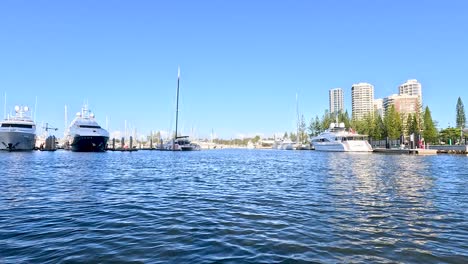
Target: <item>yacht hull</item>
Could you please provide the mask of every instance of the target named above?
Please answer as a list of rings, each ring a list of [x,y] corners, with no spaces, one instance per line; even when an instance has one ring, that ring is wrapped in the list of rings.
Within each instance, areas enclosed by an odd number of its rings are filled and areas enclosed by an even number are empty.
[[[197,151],[201,149],[197,146],[192,146],[193,145],[189,146],[181,146],[181,151]]]
[[[342,143],[331,143],[325,142],[327,143],[314,143],[313,145],[315,150],[318,151],[323,151],[338,152],[342,152],[346,151]]]
[[[281,146],[281,150],[293,150],[295,149],[292,143],[283,143]]]
[[[35,145],[35,134],[26,132],[8,131],[0,131],[0,150],[15,151],[30,151],[34,149]]]
[[[173,147],[170,143],[163,148],[162,149],[162,150],[173,151],[199,151],[200,149],[200,147],[195,145],[177,145],[177,144]]]
[[[370,145],[367,141],[348,141],[346,142],[317,142],[313,143],[314,149],[317,151],[344,152],[371,152],[373,151],[371,146]]]
[[[102,136],[75,136],[70,146],[71,146],[71,150],[75,152],[102,152],[106,151],[106,147],[108,139],[108,137]]]
[[[163,150],[172,151],[197,151],[201,150],[200,146],[198,144],[192,143],[189,140],[185,139],[177,139],[176,143],[174,145],[174,141],[172,140],[168,142],[164,145]]]

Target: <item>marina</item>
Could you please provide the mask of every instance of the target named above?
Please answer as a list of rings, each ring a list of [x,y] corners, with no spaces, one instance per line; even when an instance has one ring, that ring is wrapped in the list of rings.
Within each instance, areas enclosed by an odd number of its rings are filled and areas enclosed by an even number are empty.
[[[0,123],[0,264],[33,263],[162,263],[226,264],[260,263],[374,263],[383,264],[468,263],[468,117],[463,101],[466,97],[468,1],[199,1],[2,1],[0,19],[0,90],[3,114]]]

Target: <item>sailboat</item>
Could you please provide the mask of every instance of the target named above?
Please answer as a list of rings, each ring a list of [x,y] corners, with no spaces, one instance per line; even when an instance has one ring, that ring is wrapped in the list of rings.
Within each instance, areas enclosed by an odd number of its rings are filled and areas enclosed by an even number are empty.
[[[299,121],[298,102],[298,95],[296,92],[296,105],[297,123],[296,132],[297,137],[296,142],[293,142],[290,138],[284,137],[276,146],[277,149],[284,150],[295,150],[300,147],[299,138]]]
[[[168,142],[166,143],[164,148],[165,150],[174,151],[190,151],[199,150],[201,149],[199,145],[191,142],[188,136],[178,136],[178,117],[179,97],[180,75],[180,68],[179,66],[178,71],[177,87],[176,100],[176,116],[175,131],[174,138]]]
[[[296,93],[296,116],[297,128],[296,132],[297,137],[296,142],[294,145],[294,149],[297,150],[310,150],[310,144],[305,142],[301,135],[304,131],[301,131],[300,126],[301,126],[302,118],[300,118],[299,113],[298,97],[298,93]]]

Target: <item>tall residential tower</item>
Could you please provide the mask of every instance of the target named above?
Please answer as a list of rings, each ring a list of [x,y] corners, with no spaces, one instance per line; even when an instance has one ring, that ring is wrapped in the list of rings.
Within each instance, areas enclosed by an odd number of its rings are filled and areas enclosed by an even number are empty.
[[[398,95],[394,94],[387,97],[383,99],[383,106],[386,113],[392,105],[396,108],[395,109],[398,113],[407,115],[408,114],[412,114],[416,113],[419,109],[418,110],[419,97],[416,95],[410,95],[404,94]]]
[[[418,96],[418,102],[420,107],[422,107],[422,88],[421,83],[419,83],[416,79],[412,79],[410,80],[409,80],[399,86],[399,95],[405,95]]]
[[[383,105],[384,99],[382,98],[378,98],[380,99],[375,99],[373,103],[374,109],[373,107],[374,113],[377,113],[383,120],[384,116],[384,109]]]
[[[334,88],[336,89],[331,89],[329,92],[329,107],[330,113],[336,113],[343,112],[344,108],[344,101],[343,90],[340,88]]]
[[[360,83],[352,85],[352,116],[354,120],[359,120],[363,118],[369,114],[373,114],[374,106],[374,86],[368,83]]]

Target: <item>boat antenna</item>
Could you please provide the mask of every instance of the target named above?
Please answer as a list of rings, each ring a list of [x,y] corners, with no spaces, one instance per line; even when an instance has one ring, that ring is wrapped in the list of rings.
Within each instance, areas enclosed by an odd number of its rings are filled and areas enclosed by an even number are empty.
[[[68,118],[67,105],[64,105],[64,117],[65,129],[65,131],[68,125]]]
[[[37,106],[37,95],[35,98],[35,102],[34,117],[34,122],[36,122],[36,118]]]
[[[4,118],[5,120],[7,116],[6,113],[6,109],[7,95],[5,91],[4,96]]]
[[[124,132],[125,130],[124,136],[126,139],[127,135],[127,120],[125,120],[125,128]]]
[[[176,119],[175,130],[175,134],[173,144],[173,150],[175,146],[175,140],[177,139],[178,127],[178,110],[179,98],[179,94],[180,76],[180,66],[178,66],[178,75],[177,84],[176,101]]]

